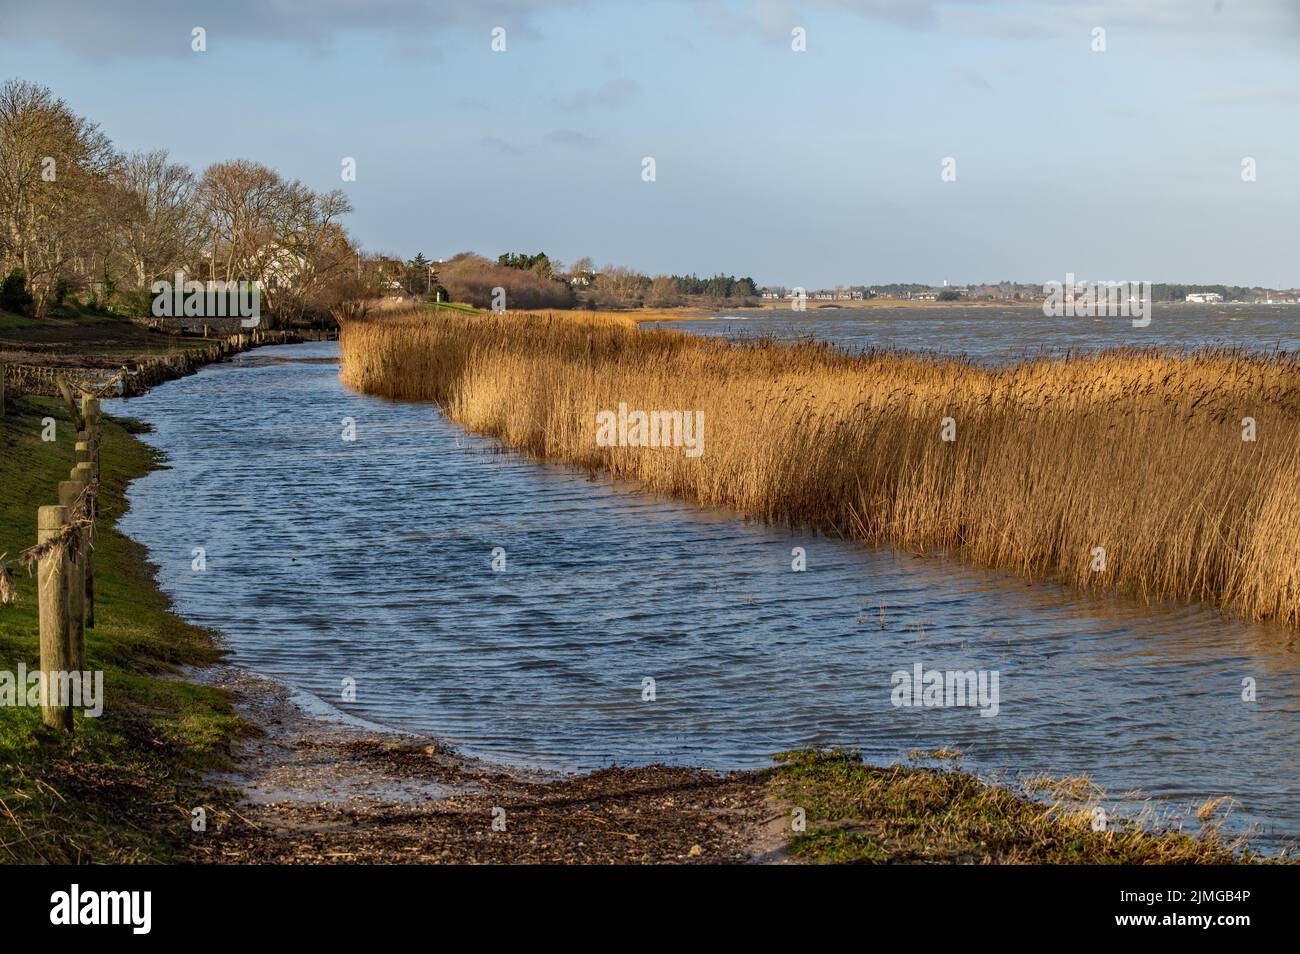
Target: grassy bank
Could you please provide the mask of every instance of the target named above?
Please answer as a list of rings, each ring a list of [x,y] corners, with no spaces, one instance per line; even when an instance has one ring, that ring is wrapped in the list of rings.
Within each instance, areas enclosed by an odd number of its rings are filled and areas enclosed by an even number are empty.
[[[778,521],[804,524],[866,540],[955,553],[976,564],[1058,579],[1092,591],[1120,591],[1145,599],[1200,599],[1229,606],[1246,617],[1300,624],[1300,524],[1292,513],[1300,488],[1300,368],[1293,357],[1207,352],[1184,356],[1134,350],[988,369],[957,361],[886,352],[851,357],[825,345],[736,342],[543,317],[429,317],[416,313],[347,325],[341,332],[342,380],[357,390],[392,398],[436,401],[456,422],[527,453],[640,482],[649,489]],[[620,407],[704,414],[703,455],[688,458],[680,447],[597,446],[596,414]],[[1255,440],[1243,440],[1245,418],[1251,418]]]
[[[0,706],[0,862],[125,862],[164,861],[177,857],[190,833],[191,808],[203,804],[196,771],[221,764],[238,724],[225,695],[172,677],[179,665],[207,663],[219,655],[210,635],[176,617],[155,584],[143,549],[111,528],[126,507],[123,494],[127,482],[154,467],[153,453],[115,421],[105,417],[102,450],[101,518],[96,553],[96,626],[86,631],[89,669],[104,671],[104,714],[97,719],[78,714],[72,739],[43,727],[38,708]],[[0,551],[12,558],[35,541],[35,506],[56,501],[57,481],[67,478],[73,459],[74,432],[62,407],[52,400],[13,400],[0,423]],[[0,606],[0,669],[14,671],[20,662],[30,669],[39,665],[36,579],[17,567],[14,572],[18,603]],[[57,442],[40,440],[42,417],[57,419]]]
[[[864,765],[854,753],[804,750],[781,754],[769,784],[779,801],[805,811],[805,830],[792,835],[788,848],[797,859],[814,863],[1167,864],[1223,864],[1259,860],[1237,841],[1223,839],[1207,808],[1201,838],[1173,832],[1152,832],[1111,819],[1105,831],[1094,831],[1092,805],[1063,797],[1046,805],[1000,786],[988,784],[963,771],[903,766],[875,767]]]

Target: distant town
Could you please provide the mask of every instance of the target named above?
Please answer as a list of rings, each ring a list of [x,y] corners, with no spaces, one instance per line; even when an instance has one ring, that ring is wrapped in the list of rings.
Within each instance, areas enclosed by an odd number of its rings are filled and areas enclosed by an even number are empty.
[[[793,301],[801,297],[813,302],[850,303],[876,299],[945,302],[960,301],[998,303],[1012,302],[1039,303],[1047,297],[1043,283],[1022,283],[1005,281],[994,284],[953,285],[945,281],[937,286],[914,283],[903,284],[839,286],[833,289],[803,289],[780,286],[765,286],[760,289],[760,300],[767,305]],[[1233,303],[1244,304],[1295,304],[1300,302],[1300,289],[1279,290],[1260,287],[1153,283],[1152,292],[1154,301],[1167,303],[1182,302],[1193,304]],[[1084,284],[1079,282],[1078,290],[1082,291]]]
[[[832,288],[758,284],[753,278],[719,273],[711,276],[648,274],[626,266],[594,264],[591,258],[582,258],[569,267],[541,252],[500,254],[495,260],[466,251],[445,260],[431,260],[420,254],[409,260],[379,254],[366,260],[377,272],[377,283],[387,294],[467,303],[490,308],[492,288],[505,288],[507,300],[515,307],[627,309],[642,308],[784,307],[802,299],[813,307],[850,307],[874,302],[903,301],[949,303],[1041,304],[1047,297],[1046,283],[1003,281],[995,283],[942,284],[906,283],[838,285]],[[1151,300],[1160,303],[1295,304],[1300,301],[1300,290],[1214,284],[1151,283]],[[1087,283],[1080,280],[1075,287],[1081,292]]]

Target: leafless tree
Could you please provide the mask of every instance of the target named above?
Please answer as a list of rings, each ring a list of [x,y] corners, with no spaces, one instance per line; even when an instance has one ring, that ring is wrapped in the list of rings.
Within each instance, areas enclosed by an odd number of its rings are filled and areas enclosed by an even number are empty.
[[[166,150],[133,153],[124,158],[114,179],[122,205],[114,217],[120,250],[137,288],[146,288],[151,282],[191,263],[204,233],[204,224],[196,202],[197,182],[193,172],[186,166],[169,162]]]
[[[74,114],[68,106],[45,87],[22,80],[10,80],[0,85],[0,267],[6,272],[15,267],[23,269],[35,298],[37,314],[44,313],[61,283],[84,276],[104,255],[102,217],[111,206],[109,182],[116,160],[111,144],[97,125]]]

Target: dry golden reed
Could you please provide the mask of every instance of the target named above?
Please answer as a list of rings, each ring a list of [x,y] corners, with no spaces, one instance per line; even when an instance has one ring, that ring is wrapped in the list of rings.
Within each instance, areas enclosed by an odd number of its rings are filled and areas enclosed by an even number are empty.
[[[396,399],[436,401],[459,424],[526,453],[639,482],[654,491],[867,540],[956,554],[977,564],[1058,579],[1094,591],[1119,591],[1146,599],[1201,599],[1231,607],[1246,617],[1300,624],[1300,363],[1292,356],[1202,350],[1185,356],[1137,349],[984,368],[965,361],[882,351],[850,356],[820,343],[729,342],[660,330],[638,330],[616,320],[540,314],[463,316],[414,311],[342,326],[342,381],[357,390]],[[680,450],[596,446],[596,413],[628,407],[705,412],[704,453],[689,459]],[[955,419],[956,441],[941,440],[942,419]],[[1244,418],[1254,418],[1257,440],[1242,440]]]

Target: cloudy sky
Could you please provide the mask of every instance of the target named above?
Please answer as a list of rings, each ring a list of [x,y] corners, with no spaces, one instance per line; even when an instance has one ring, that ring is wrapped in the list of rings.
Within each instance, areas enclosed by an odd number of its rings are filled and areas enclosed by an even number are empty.
[[[301,0],[145,3],[138,0],[0,0],[0,75],[46,83],[126,150],[162,146],[196,168],[227,157],[256,159],[320,189],[344,187],[357,207],[349,226],[367,248],[407,256],[540,249],[568,263],[583,255],[648,271],[750,274],[760,282],[810,287],[892,281],[1097,279],[1300,285],[1296,225],[1300,202],[1300,0],[700,0],[537,0]],[[339,181],[343,157],[356,158],[356,182]],[[206,29],[207,52],[191,51],[192,28]],[[657,180],[642,181],[642,159],[655,158]],[[495,27],[505,29],[506,52],[491,50]],[[791,49],[794,29],[806,32],[806,52]],[[946,157],[955,159],[956,182],[940,176]],[[1256,181],[1242,181],[1245,159],[1253,160]],[[1104,29],[1105,52],[1092,49]]]

